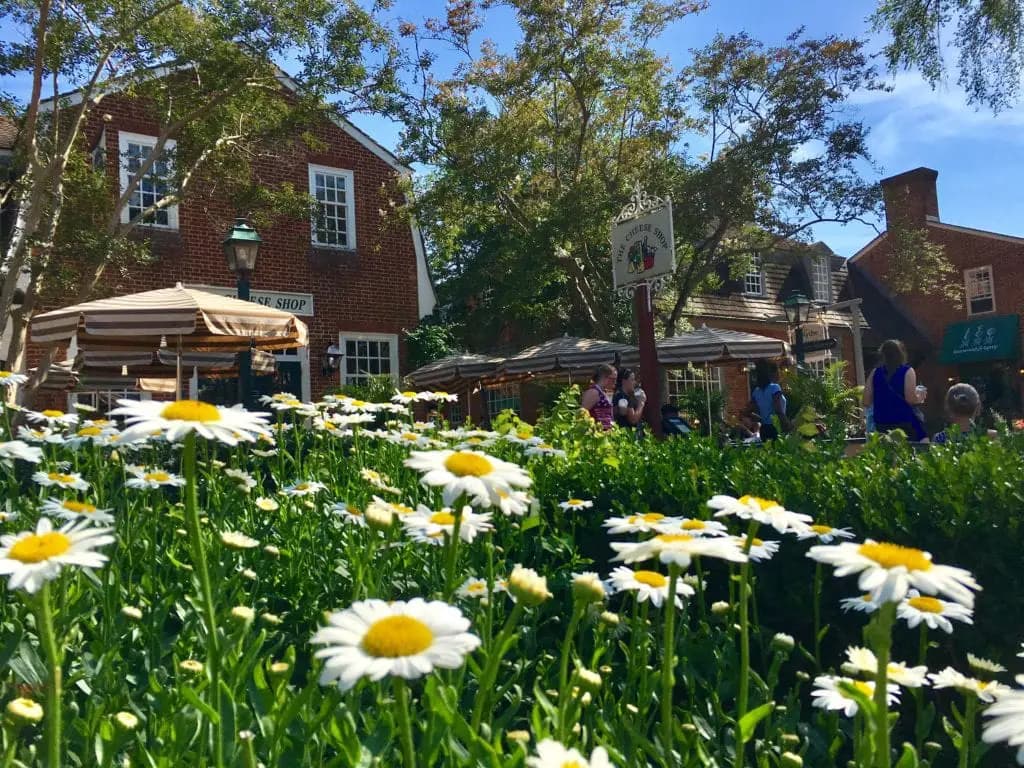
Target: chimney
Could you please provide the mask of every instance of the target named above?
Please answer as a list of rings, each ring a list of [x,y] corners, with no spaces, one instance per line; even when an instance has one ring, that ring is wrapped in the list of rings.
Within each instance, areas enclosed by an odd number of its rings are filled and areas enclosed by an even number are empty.
[[[883,194],[887,231],[900,226],[916,229],[923,228],[928,220],[938,221],[939,216],[936,186],[938,171],[928,168],[921,167],[881,180],[880,184]]]

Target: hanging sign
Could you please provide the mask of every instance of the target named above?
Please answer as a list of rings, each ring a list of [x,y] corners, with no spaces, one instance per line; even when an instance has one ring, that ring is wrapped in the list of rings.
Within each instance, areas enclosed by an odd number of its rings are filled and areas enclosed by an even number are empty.
[[[612,226],[613,283],[616,291],[639,284],[660,282],[672,274],[675,268],[673,228],[671,201],[643,196],[634,196],[634,202],[627,206]]]
[[[313,294],[301,293],[250,290],[250,302],[291,313],[297,316],[314,316]],[[237,298],[237,288],[233,287],[198,285],[189,285],[187,287],[232,298]]]

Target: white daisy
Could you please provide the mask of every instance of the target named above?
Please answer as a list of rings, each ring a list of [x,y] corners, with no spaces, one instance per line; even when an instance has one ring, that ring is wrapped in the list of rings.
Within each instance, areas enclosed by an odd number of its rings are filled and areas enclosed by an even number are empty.
[[[1001,664],[993,660],[977,656],[969,652],[967,654],[967,661],[972,670],[991,676],[1007,672],[1007,668]]]
[[[326,490],[326,485],[317,481],[301,481],[288,486],[281,491],[284,495],[291,497],[302,497],[316,494]]]
[[[38,424],[44,424],[49,427],[63,427],[72,426],[78,423],[79,419],[79,415],[72,413],[66,413],[62,411],[54,409],[47,409],[39,412],[33,411],[27,411],[26,415],[29,421]]]
[[[346,610],[330,614],[327,619],[329,625],[316,632],[311,643],[326,646],[314,654],[325,661],[319,680],[322,686],[336,682],[342,692],[351,689],[362,676],[376,681],[390,674],[411,680],[429,673],[435,668],[453,669],[463,665],[466,656],[480,645],[479,637],[468,632],[470,624],[458,608],[439,601],[426,602],[419,597],[408,602],[373,600],[357,602]]]
[[[40,510],[43,514],[69,520],[81,519],[103,524],[114,523],[114,517],[110,514],[113,510],[109,508],[105,509],[99,509],[92,504],[70,500],[61,500],[53,498],[48,498],[44,502]]]
[[[377,520],[389,526],[393,523],[396,518],[400,520],[408,515],[414,514],[416,510],[406,505],[399,503],[387,501],[377,496],[373,496],[371,503],[367,506],[366,513],[371,522]],[[358,509],[354,512],[358,515]]]
[[[428,452],[413,451],[404,464],[422,474],[421,483],[426,486],[441,487],[444,504],[451,505],[464,493],[471,503],[485,507],[500,503],[500,491],[510,495],[515,488],[525,488],[531,485],[530,477],[522,467],[475,451],[460,451],[443,450]]]
[[[396,395],[392,396],[391,401],[395,403],[399,403],[405,405],[415,402],[423,401],[428,393],[424,392],[404,391],[396,391]]]
[[[618,553],[612,560],[624,562],[628,564],[656,558],[665,563],[672,563],[684,569],[688,568],[693,557],[711,557],[737,562],[744,562],[748,559],[741,551],[733,538],[694,537],[688,534],[669,533],[657,535],[649,540],[637,543],[612,542],[610,546]]]
[[[655,530],[664,533],[681,532],[696,536],[728,536],[728,529],[724,524],[716,520],[704,520],[692,518],[667,518],[656,526]]]
[[[648,600],[657,607],[661,607],[664,602],[668,597],[670,580],[666,575],[654,571],[644,570],[634,570],[620,565],[612,571],[608,580],[610,586],[616,593],[626,591],[635,591],[637,600],[642,603]],[[694,589],[686,584],[681,579],[677,579],[675,605],[681,608],[682,602],[681,597],[689,597],[695,594]]]
[[[869,699],[873,699],[875,688],[874,682],[855,680],[851,678],[827,675],[822,675],[815,678],[814,683],[816,687],[812,693],[812,702],[813,706],[829,710],[840,711],[847,717],[852,717],[858,713],[859,707],[857,700],[850,695],[849,689],[855,689]],[[886,684],[887,701],[890,707],[898,702],[899,688],[894,684]]]
[[[608,757],[606,750],[602,747],[595,747],[589,759],[575,749],[570,749],[551,739],[543,739],[536,745],[537,756],[527,758],[526,764],[530,768],[614,768]]]
[[[845,598],[840,601],[841,606],[844,612],[850,610],[867,613],[874,613],[879,607],[870,594],[866,594],[858,597]]]
[[[338,407],[342,412],[347,413],[375,414],[381,410],[381,405],[376,403],[372,403],[356,399],[339,400]]]
[[[135,465],[127,465],[125,468],[128,473],[134,476],[125,482],[125,486],[136,489],[156,489],[163,486],[182,487],[186,484],[185,478],[158,468],[147,468]]]
[[[658,512],[649,512],[642,514],[631,515],[624,517],[613,517],[604,521],[603,526],[609,529],[608,534],[659,532],[666,528],[673,528],[682,522],[682,518],[668,517]]]
[[[343,518],[347,522],[366,527],[367,523],[362,511],[343,502],[337,502],[331,506],[329,511],[333,514]]]
[[[914,628],[923,622],[931,629],[940,629],[947,633],[952,633],[953,629],[951,619],[968,624],[973,624],[972,610],[958,603],[927,596],[921,596],[917,590],[910,590],[906,599],[900,602],[897,609],[898,617],[906,621],[909,628]]]
[[[402,445],[411,448],[418,448],[422,449],[431,447],[434,443],[432,439],[421,433],[407,430],[400,432],[390,432],[385,434],[385,440],[396,445]]]
[[[887,667],[887,677],[890,682],[909,688],[918,688],[928,685],[927,676],[928,671],[926,666],[908,667],[904,662],[890,662]],[[851,647],[846,649],[847,662],[842,665],[843,671],[852,674],[861,674],[872,678],[877,674],[878,664],[877,658],[871,650],[863,647]]]
[[[35,593],[48,581],[55,579],[59,574],[63,566],[77,566],[87,568],[99,568],[108,560],[107,556],[94,550],[115,541],[110,528],[95,528],[83,522],[70,522],[56,531],[48,517],[40,517],[35,530],[0,537],[0,575],[9,576],[8,587],[12,589],[23,589],[30,593]]]
[[[330,417],[325,417],[317,416],[313,421],[313,426],[317,431],[337,437],[347,437],[352,435],[352,431],[345,427],[341,426]]]
[[[458,451],[465,450],[479,450],[493,446],[497,442],[497,438],[485,438],[476,436],[472,436],[454,446],[454,449]]]
[[[488,587],[486,579],[470,577],[460,586],[456,592],[457,596],[468,599],[486,599],[488,596]],[[506,591],[505,580],[496,580],[491,591],[495,594]]]
[[[18,427],[18,435],[20,439],[29,443],[55,442],[59,443],[63,443],[63,437],[47,427],[30,428],[25,426]]]
[[[985,724],[982,737],[983,742],[990,744],[1004,742],[1013,748],[1017,748],[1016,760],[1018,764],[1024,765],[1024,691],[1017,689],[1009,689],[1000,693],[997,701],[985,709],[984,716],[991,719]],[[1018,685],[1024,685],[1024,676],[1016,677]]]
[[[391,481],[388,476],[369,468],[364,468],[360,470],[360,476],[376,488],[392,493],[400,493],[399,489],[391,485]]]
[[[444,537],[451,537],[454,533],[455,516],[451,508],[446,507],[436,512],[423,505],[418,505],[415,513],[403,516],[401,521],[407,532],[416,540],[443,543]],[[465,505],[462,509],[459,530],[459,540],[471,543],[478,534],[493,531],[492,513],[475,513],[470,505]]]
[[[991,703],[1004,694],[1013,690],[1008,686],[996,681],[984,681],[964,675],[951,667],[946,667],[941,672],[928,674],[934,688],[938,689],[947,688],[954,688],[962,693],[975,696],[983,702]]]
[[[566,501],[560,502],[558,506],[564,511],[588,509],[593,507],[593,502],[589,500],[583,500],[575,498],[571,498]]]
[[[503,439],[521,446],[533,446],[544,442],[542,438],[533,434],[532,431],[524,430],[514,432],[510,432],[503,435]]]
[[[863,544],[845,543],[829,546],[819,545],[811,547],[807,555],[811,559],[835,566],[835,576],[844,576],[859,573],[858,588],[871,593],[873,601],[880,603],[901,601],[912,587],[929,594],[944,594],[968,607],[973,607],[974,596],[971,590],[981,590],[980,586],[967,570],[955,567],[933,564],[930,553],[921,550],[867,539]]]
[[[94,443],[102,445],[109,443],[111,438],[118,434],[117,430],[113,428],[101,426],[93,423],[88,423],[79,427],[75,432],[67,438],[66,442],[73,448],[77,448],[86,443]]]
[[[177,442],[189,432],[195,432],[206,439],[219,441],[232,446],[241,441],[254,442],[259,434],[269,435],[265,413],[250,412],[239,406],[227,408],[195,400],[184,400],[168,403],[157,401],[138,401],[124,399],[117,401],[120,407],[112,411],[113,415],[123,416],[127,425],[123,437],[128,440],[161,432],[169,442]]]
[[[709,508],[716,510],[715,517],[734,516],[744,520],[754,520],[764,525],[770,525],[779,533],[793,532],[798,533],[805,531],[813,520],[809,515],[789,511],[776,501],[748,495],[737,498],[725,495],[715,495],[706,503]]]
[[[812,524],[807,529],[802,531],[797,534],[798,539],[803,540],[814,538],[823,543],[829,544],[836,539],[849,539],[854,538],[853,532],[848,528],[836,528],[822,524]]]
[[[525,491],[516,491],[506,492],[498,490],[499,499],[498,506],[502,513],[507,516],[523,516],[530,510],[533,500]]]
[[[458,402],[458,395],[446,392],[447,391],[433,391],[420,393],[424,401],[435,402],[444,402],[453,403]]]
[[[779,542],[775,540],[765,540],[755,537],[751,542],[748,554],[750,560],[754,562],[762,562],[770,560],[779,550]],[[747,544],[747,538],[745,534],[734,538],[739,549],[743,551]]]
[[[232,468],[226,468],[223,473],[227,477],[233,480],[235,485],[244,493],[247,494],[257,485],[255,478],[247,472],[243,470]]]
[[[41,448],[34,446],[28,444],[22,440],[13,440],[0,443],[0,461],[9,467],[13,467],[15,459],[37,464],[41,462],[43,458],[43,453]]]
[[[248,536],[240,532],[228,530],[220,533],[220,540],[227,547],[235,549],[252,549],[259,545],[259,541]]]
[[[37,471],[32,476],[33,481],[44,487],[58,487],[64,489],[70,489],[82,491],[88,490],[90,484],[83,479],[79,473],[52,472]]]
[[[0,370],[0,386],[5,387],[19,385],[25,383],[29,378],[25,375],[4,370]]]
[[[552,456],[562,458],[566,457],[566,452],[551,445],[545,442],[541,442],[532,445],[526,448],[523,453],[527,456]]]
[[[257,497],[254,502],[255,506],[260,510],[268,512],[279,510],[279,504],[274,499],[266,497]]]

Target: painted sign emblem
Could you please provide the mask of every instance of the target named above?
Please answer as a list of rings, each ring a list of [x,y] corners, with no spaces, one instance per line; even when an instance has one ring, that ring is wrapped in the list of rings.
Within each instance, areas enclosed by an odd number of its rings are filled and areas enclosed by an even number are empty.
[[[665,277],[675,270],[671,207],[670,203],[642,215],[614,224],[612,232],[613,275],[616,289]]]

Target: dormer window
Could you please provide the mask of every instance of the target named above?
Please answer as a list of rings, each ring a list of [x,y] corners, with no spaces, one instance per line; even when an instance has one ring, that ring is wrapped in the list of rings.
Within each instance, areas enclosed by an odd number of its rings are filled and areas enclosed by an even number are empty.
[[[742,277],[743,293],[747,295],[760,296],[764,295],[764,275],[762,258],[760,252],[754,252],[752,256],[750,270]]]
[[[832,291],[830,265],[827,256],[819,258],[812,258],[810,265],[812,294],[813,300],[818,303],[828,304],[832,303]]]

